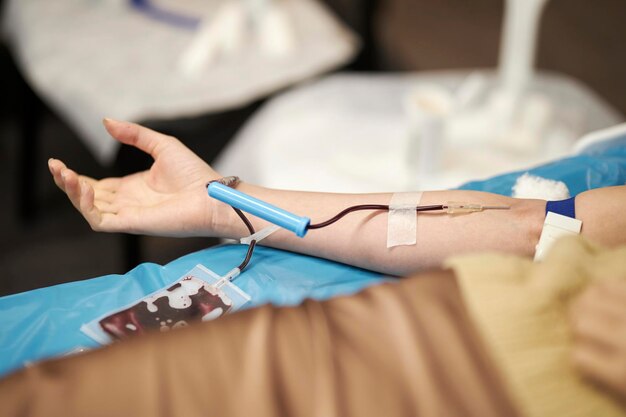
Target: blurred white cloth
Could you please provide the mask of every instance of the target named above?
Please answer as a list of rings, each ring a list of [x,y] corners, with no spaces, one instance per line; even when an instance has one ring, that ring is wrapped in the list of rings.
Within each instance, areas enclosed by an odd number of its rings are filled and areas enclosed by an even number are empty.
[[[507,136],[510,143],[486,140],[498,127],[468,111],[459,113],[448,127],[439,173],[429,178],[419,178],[408,162],[416,159],[408,156],[411,121],[406,111],[406,98],[416,87],[435,85],[452,92],[457,91],[471,72],[465,71],[443,71],[426,73],[382,74],[336,74],[289,91],[272,99],[252,118],[229,144],[213,165],[222,175],[239,175],[242,180],[274,188],[337,192],[363,192],[424,190],[454,187],[470,180],[486,178],[500,173],[527,168],[570,154],[575,140],[584,133],[616,124],[622,120],[622,116],[581,83],[560,75],[539,73],[533,83],[532,91],[540,92],[553,101],[554,113],[551,117],[553,129],[541,143],[537,144],[524,137]],[[495,72],[480,71],[488,87],[496,82]],[[536,108],[534,100],[529,107]]]
[[[20,68],[33,89],[79,133],[95,156],[103,163],[111,163],[120,145],[106,134],[101,124],[102,117],[111,117],[124,120],[169,119],[232,109],[244,105],[287,86],[346,63],[355,54],[358,42],[354,35],[341,24],[316,0],[283,0],[280,4],[290,19],[297,44],[290,55],[270,56],[254,43],[250,43],[210,65],[197,77],[186,76],[180,69],[181,57],[194,39],[194,32],[149,17],[133,8],[125,0],[7,0],[4,13],[3,30]],[[208,19],[221,3],[217,0],[160,0],[157,5],[191,16]]]

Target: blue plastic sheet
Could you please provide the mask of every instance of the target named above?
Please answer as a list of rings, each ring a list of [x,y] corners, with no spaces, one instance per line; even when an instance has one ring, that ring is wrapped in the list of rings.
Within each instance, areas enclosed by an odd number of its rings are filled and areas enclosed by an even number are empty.
[[[508,173],[490,178],[486,180],[469,182],[458,188],[462,189],[483,191],[510,196],[512,192],[512,188],[519,176],[527,172],[532,175],[563,182],[567,185],[570,191],[570,195],[574,196],[584,191],[597,188],[626,184],[626,134],[619,137],[588,146],[580,154],[526,170]]]
[[[29,362],[49,357],[62,355],[79,347],[94,348],[97,343],[79,331],[81,325],[112,310],[122,307],[171,283],[200,263],[221,275],[240,263],[247,248],[238,244],[208,249],[182,257],[164,266],[143,264],[124,275],[112,275],[35,290],[6,297],[0,299],[0,376]],[[378,274],[320,259],[262,247],[258,247],[255,251],[251,264],[234,282],[253,298],[246,308],[266,303],[281,305],[294,305],[306,298],[325,299],[337,295],[354,293],[367,286],[386,280]],[[519,176],[525,172],[542,177],[565,182],[573,196],[588,189],[626,184],[626,136],[590,146],[578,155],[527,170],[505,174],[486,180],[467,183],[460,188],[510,195],[512,187]]]
[[[82,325],[106,313],[130,304],[138,299],[172,283],[198,264],[203,265],[219,275],[223,275],[242,261],[248,246],[238,245],[225,245],[204,250],[184,256],[164,266],[148,263],[142,264],[124,275],[111,275],[39,289],[0,298],[0,376],[28,363],[45,358],[63,355],[79,347],[92,348],[100,346],[79,330]],[[321,259],[263,247],[257,247],[249,267],[233,282],[252,297],[244,309],[270,302],[277,305],[296,305],[306,298],[324,299],[337,295],[354,293],[367,286],[386,280],[379,274]]]

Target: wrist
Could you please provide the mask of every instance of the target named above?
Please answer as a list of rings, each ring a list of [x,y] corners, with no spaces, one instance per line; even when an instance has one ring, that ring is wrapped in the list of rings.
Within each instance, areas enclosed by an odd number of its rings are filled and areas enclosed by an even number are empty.
[[[250,232],[232,207],[229,205],[213,198],[210,198],[212,206],[211,213],[212,211],[211,226],[212,234],[219,237],[234,239],[239,239],[250,234]],[[261,192],[262,188],[248,184],[242,183],[238,183],[234,188],[252,196],[257,195]],[[244,213],[248,219],[252,222],[257,230],[261,227],[257,218],[247,213]]]

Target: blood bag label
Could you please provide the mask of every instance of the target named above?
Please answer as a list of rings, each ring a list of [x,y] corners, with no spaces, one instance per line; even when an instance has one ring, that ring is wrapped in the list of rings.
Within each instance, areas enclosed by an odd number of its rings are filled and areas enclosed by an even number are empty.
[[[140,299],[128,306],[112,311],[80,328],[83,332],[98,342],[104,344],[153,331],[165,332],[187,326],[194,322],[212,320],[230,312],[236,311],[249,301],[250,297],[235,285],[229,282],[220,281],[221,277],[199,264],[173,283],[151,294]]]

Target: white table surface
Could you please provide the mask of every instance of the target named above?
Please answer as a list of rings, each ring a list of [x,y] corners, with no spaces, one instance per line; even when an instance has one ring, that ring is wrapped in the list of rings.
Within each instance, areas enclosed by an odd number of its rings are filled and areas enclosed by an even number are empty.
[[[553,146],[542,146],[534,152],[507,149],[500,143],[488,143],[461,135],[449,140],[444,151],[443,168],[437,176],[428,179],[416,178],[415,173],[406,163],[409,122],[403,105],[407,94],[418,85],[436,84],[454,91],[466,78],[469,71],[449,71],[445,72],[388,74],[336,74],[294,89],[272,99],[249,121],[219,157],[214,166],[222,175],[238,175],[245,181],[275,188],[338,192],[363,192],[421,190],[454,187],[466,181],[484,178],[501,173],[530,167],[569,154],[574,143],[559,143]],[[556,100],[556,109],[559,115],[574,116],[578,135],[619,123],[622,116],[581,83],[559,75],[540,74],[532,87]],[[483,75],[492,83],[495,79],[494,72],[482,71]],[[490,132],[490,126],[486,126],[485,138]]]

